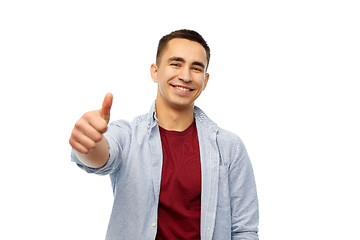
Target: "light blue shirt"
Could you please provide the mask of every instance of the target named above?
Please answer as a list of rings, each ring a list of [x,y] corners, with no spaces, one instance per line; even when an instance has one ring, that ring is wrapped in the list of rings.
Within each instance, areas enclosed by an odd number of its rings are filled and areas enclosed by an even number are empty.
[[[89,173],[104,174],[110,175],[114,196],[114,203],[106,236],[106,240],[155,239],[157,230],[157,217],[162,167],[162,148],[160,134],[155,112],[155,103],[149,112],[134,119],[131,123],[120,120],[110,124],[105,136],[109,146],[110,158],[104,167],[97,169],[90,168],[83,165],[72,151],[72,160]],[[256,188],[252,167],[244,145],[238,136],[220,128],[206,116],[203,111],[195,106],[194,113],[198,133],[200,153],[202,181],[201,190],[201,240],[217,239],[221,240],[232,239],[239,239],[254,240],[258,239],[258,204]]]

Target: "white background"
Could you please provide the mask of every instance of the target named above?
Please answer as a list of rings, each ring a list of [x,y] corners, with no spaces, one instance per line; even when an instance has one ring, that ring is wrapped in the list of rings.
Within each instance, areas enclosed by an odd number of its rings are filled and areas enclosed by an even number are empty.
[[[1,222],[0,239],[104,239],[112,205],[112,192],[109,178],[87,174],[70,161],[70,148],[68,141],[74,123],[84,112],[100,108],[104,95],[110,91],[115,95],[111,119],[130,119],[149,110],[156,93],[156,86],[151,80],[149,72],[150,64],[154,62],[158,40],[173,30],[187,28],[199,31],[208,42],[212,51],[209,70],[210,76],[208,87],[197,103],[218,125],[237,133],[245,143],[252,161],[257,183],[260,207],[259,238],[272,240],[337,239],[360,239],[359,226],[360,206],[359,186],[360,134],[359,92],[360,68],[360,9],[356,1],[322,1],[318,0],[288,1],[104,1],[9,1],[0,2],[0,79],[1,129],[0,218]]]

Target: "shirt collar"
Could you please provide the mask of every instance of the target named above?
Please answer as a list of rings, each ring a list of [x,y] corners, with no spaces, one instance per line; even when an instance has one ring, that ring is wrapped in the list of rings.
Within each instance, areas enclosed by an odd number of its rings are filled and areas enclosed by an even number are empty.
[[[216,123],[211,120],[199,107],[195,106],[194,107],[194,115],[196,123],[199,124],[203,125],[207,127],[211,130],[218,131],[218,127]],[[158,120],[156,116],[156,114],[155,101],[154,101],[151,107],[149,113],[148,126],[149,134],[153,128],[158,125]]]

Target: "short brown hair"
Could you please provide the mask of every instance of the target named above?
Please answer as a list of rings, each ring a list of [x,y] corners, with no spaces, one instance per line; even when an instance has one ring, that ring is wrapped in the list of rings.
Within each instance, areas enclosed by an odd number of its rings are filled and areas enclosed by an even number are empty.
[[[168,42],[173,39],[177,38],[186,39],[188,40],[197,42],[201,44],[204,48],[206,52],[207,63],[207,67],[208,67],[210,58],[210,49],[208,45],[204,39],[200,34],[195,31],[186,29],[180,29],[182,30],[177,30],[172,32],[169,34],[162,37],[159,42],[157,52],[156,59],[156,63],[158,64],[162,55],[162,53]]]

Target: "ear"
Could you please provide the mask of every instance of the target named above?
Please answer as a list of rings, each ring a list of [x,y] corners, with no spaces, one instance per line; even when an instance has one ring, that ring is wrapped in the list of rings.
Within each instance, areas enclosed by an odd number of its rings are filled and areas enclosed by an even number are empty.
[[[157,80],[158,76],[158,66],[156,64],[152,64],[150,69],[151,75],[151,79],[152,77],[153,82],[158,83],[158,78]]]
[[[203,88],[204,91],[206,87],[209,79],[209,73],[206,73],[205,76]]]

